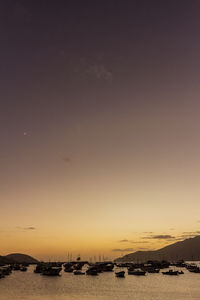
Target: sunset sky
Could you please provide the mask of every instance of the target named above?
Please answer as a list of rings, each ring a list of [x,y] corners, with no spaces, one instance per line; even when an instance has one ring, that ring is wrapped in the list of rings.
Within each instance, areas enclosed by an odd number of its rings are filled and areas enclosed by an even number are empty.
[[[0,56],[0,146],[0,255],[16,252],[29,254],[41,259],[66,259],[69,252],[75,257],[79,254],[85,259],[101,255],[111,259],[138,250],[155,249],[200,233],[200,44],[200,0],[170,0],[166,1],[142,0],[76,0],[72,1],[52,0],[1,0],[0,5],[0,35],[1,39]]]

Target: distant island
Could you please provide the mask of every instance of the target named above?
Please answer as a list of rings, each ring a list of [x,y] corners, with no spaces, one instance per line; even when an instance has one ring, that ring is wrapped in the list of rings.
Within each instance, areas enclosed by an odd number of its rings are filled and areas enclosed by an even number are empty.
[[[32,264],[37,264],[38,262],[38,260],[28,255],[23,254],[19,253],[12,253],[14,254],[10,254],[5,256],[0,256],[0,263],[1,265],[8,264],[18,263],[23,264],[21,263]]]
[[[157,260],[162,261],[160,260],[176,261],[181,259],[191,261],[200,260],[200,236],[195,236],[197,237],[187,239],[183,241],[175,243],[154,251],[139,251],[125,255],[125,256],[117,258],[114,262],[144,262],[148,260]]]

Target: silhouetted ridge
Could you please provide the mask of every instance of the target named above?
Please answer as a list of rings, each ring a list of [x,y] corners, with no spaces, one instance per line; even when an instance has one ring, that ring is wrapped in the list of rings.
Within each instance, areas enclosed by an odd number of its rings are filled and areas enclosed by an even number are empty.
[[[39,261],[34,258],[28,255],[23,254],[19,253],[15,253],[11,254],[4,256],[4,258],[16,263],[25,263],[32,264],[39,263],[37,262]]]
[[[175,261],[180,259],[187,260],[200,260],[200,236],[195,236],[197,237],[187,239],[183,241],[177,242],[173,244],[169,245],[157,250],[153,251],[139,251],[125,255],[125,256],[118,258],[114,261],[121,261],[125,262],[136,261],[143,262],[149,260],[164,260]]]

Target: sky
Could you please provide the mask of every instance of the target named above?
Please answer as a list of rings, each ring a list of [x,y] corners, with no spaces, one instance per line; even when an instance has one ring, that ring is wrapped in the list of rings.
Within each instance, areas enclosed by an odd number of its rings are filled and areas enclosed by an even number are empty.
[[[30,254],[39,259],[66,259],[69,253],[75,257],[79,254],[85,259],[101,256],[113,258],[139,250],[151,250],[200,234],[200,186],[200,129],[200,34],[200,1],[171,0],[167,1],[145,0],[101,0],[69,1],[1,0],[0,5],[0,63],[0,228],[0,255],[17,252]]]

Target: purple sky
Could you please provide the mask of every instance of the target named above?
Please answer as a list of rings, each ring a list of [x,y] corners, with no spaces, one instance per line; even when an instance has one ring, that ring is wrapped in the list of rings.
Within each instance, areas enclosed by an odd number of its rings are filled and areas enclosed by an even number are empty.
[[[150,228],[156,235],[169,234],[169,227],[175,228],[178,236],[190,226],[190,231],[198,230],[199,191],[200,151],[200,104],[199,100],[200,90],[200,4],[199,0],[187,1],[179,0],[167,1],[120,1],[114,0],[102,1],[27,1],[1,0],[0,5],[0,35],[1,39],[0,56],[0,138],[1,142],[0,155],[0,184],[1,194],[0,203],[5,217],[0,221],[0,227],[7,232],[2,241],[7,248],[1,247],[0,251],[17,251],[16,240],[20,236],[22,245],[26,245],[26,239],[18,229],[34,227],[29,236],[31,249],[24,247],[21,251],[30,251],[42,256],[48,249],[51,238],[58,238],[58,250],[56,246],[49,255],[64,255],[61,249],[80,252],[74,238],[78,238],[84,250],[84,243],[90,245],[92,253],[119,248],[114,242],[127,238],[139,240],[144,231]],[[49,238],[40,249],[33,248],[33,244],[44,236]],[[137,225],[130,223],[134,214],[142,216],[142,227],[139,220]],[[117,219],[128,220],[120,228],[116,227]],[[78,209],[78,216],[81,224],[74,221],[73,216]],[[65,211],[71,215],[68,221],[64,221]],[[69,239],[62,239],[66,229]],[[94,241],[94,231],[98,235],[98,239]],[[164,207],[166,214],[160,219]],[[191,206],[190,218],[186,217]],[[84,228],[83,232],[78,230],[79,226]],[[11,216],[13,220],[8,220],[7,215]],[[175,222],[178,215],[180,223]],[[174,211],[169,217],[172,207]],[[143,213],[147,209],[149,214]],[[153,222],[149,216],[153,216]]]

